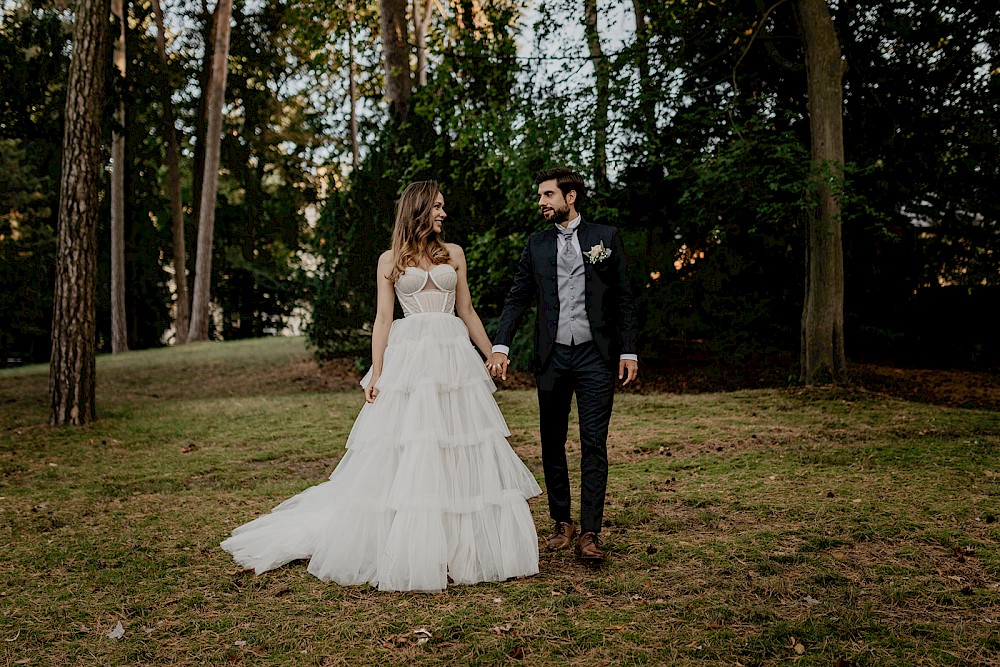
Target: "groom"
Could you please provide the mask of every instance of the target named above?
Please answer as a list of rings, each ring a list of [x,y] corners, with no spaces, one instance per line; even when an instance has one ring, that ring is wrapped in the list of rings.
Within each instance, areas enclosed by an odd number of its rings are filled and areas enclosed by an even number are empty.
[[[587,193],[581,176],[565,167],[541,171],[535,178],[542,215],[549,225],[530,237],[523,252],[503,310],[487,367],[494,377],[506,377],[509,347],[516,329],[532,302],[538,304],[534,361],[539,403],[543,466],[551,518],[555,521],[554,531],[546,544],[550,550],[569,548],[577,534],[571,511],[569,476],[565,447],[572,394],[577,396],[581,450],[581,497],[580,534],[575,543],[576,555],[585,561],[600,562],[605,559],[599,543],[608,473],[606,445],[615,389],[615,374],[627,384],[637,376],[635,316],[621,236],[614,227],[584,222],[578,211]]]

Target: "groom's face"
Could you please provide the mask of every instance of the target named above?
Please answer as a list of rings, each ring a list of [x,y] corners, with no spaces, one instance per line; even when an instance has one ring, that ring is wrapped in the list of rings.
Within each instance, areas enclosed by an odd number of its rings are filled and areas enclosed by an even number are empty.
[[[538,185],[539,204],[542,214],[546,221],[556,224],[561,224],[569,219],[570,209],[570,204],[563,195],[556,182],[553,178]],[[575,195],[575,191],[571,191],[570,196]]]

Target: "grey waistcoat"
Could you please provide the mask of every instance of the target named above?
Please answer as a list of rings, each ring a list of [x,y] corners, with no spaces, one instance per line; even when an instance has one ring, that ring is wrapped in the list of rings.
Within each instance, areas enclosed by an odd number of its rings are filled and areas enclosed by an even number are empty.
[[[559,303],[559,314],[556,343],[568,345],[584,343],[593,340],[585,304],[586,279],[582,253],[577,252],[572,271],[568,271],[562,261],[557,260],[557,280]]]

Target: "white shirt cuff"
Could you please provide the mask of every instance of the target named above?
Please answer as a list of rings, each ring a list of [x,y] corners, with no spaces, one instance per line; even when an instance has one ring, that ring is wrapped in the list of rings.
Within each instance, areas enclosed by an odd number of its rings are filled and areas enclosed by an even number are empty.
[[[495,345],[491,348],[493,353],[501,353],[505,355],[509,356],[509,347],[504,345]]]
[[[621,354],[620,356],[620,360],[625,360],[638,361],[638,358],[636,354]]]

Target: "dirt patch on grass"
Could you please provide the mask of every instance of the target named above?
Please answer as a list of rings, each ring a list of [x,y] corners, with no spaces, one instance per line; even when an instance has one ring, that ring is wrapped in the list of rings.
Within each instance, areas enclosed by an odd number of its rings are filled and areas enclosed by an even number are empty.
[[[985,372],[907,369],[864,364],[852,366],[852,378],[856,384],[870,390],[909,400],[953,407],[982,409],[1000,411],[1000,374]]]

